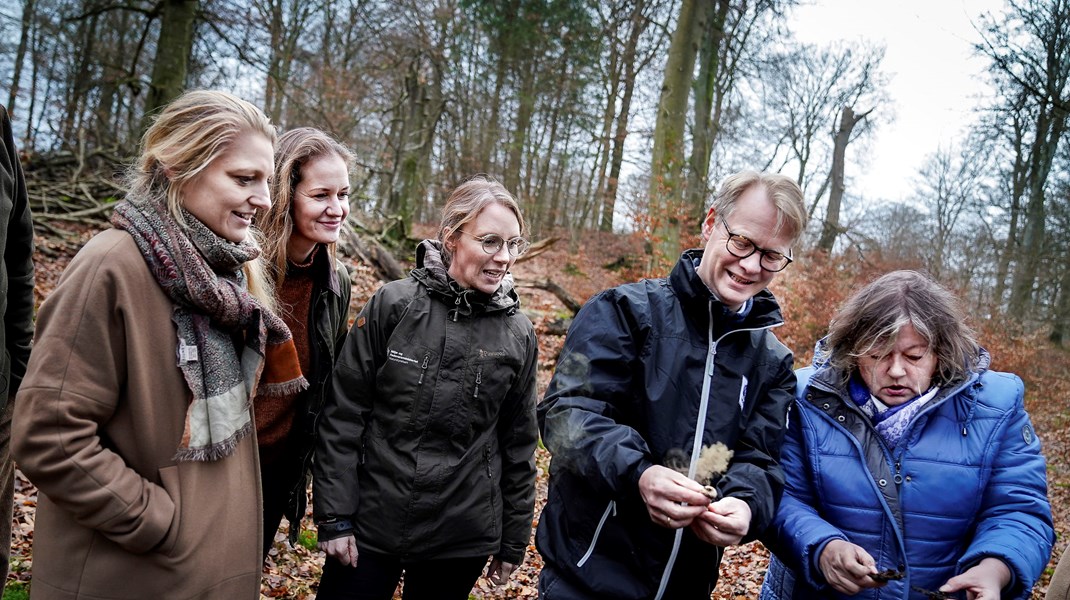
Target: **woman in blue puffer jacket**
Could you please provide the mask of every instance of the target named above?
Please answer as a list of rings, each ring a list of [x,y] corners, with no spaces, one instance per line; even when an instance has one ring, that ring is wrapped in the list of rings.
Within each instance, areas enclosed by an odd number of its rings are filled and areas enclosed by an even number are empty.
[[[798,371],[798,387],[782,457],[787,486],[777,516],[762,540],[774,553],[761,593],[762,600],[841,598],[902,600],[961,596],[972,600],[1027,597],[1049,558],[1054,539],[1044,460],[1039,442],[1023,404],[1024,385],[1017,376],[988,370],[989,356],[975,341],[952,294],[926,276],[912,271],[896,271],[881,277],[848,299],[831,324],[829,334],[820,344],[814,366]]]

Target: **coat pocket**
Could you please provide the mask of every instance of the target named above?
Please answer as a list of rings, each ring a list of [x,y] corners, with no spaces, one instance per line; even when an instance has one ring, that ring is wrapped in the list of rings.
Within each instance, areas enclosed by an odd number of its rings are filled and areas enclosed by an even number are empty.
[[[174,503],[174,516],[163,541],[159,546],[161,554],[175,557],[181,530],[182,520],[182,504],[179,467],[176,465],[159,468],[159,474],[162,486]]]
[[[615,516],[616,512],[616,501],[610,501],[600,519],[593,536],[590,545],[585,553],[577,563],[577,567],[582,567],[589,559],[593,553],[601,533],[606,522],[611,515]]]

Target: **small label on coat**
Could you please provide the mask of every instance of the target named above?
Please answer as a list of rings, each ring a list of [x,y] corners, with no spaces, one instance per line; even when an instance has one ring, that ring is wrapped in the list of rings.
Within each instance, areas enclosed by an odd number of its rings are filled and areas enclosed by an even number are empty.
[[[366,321],[366,317],[362,315],[357,318],[356,323],[356,327],[361,328],[365,325]]]
[[[419,361],[415,358],[411,358],[406,356],[401,352],[392,349],[388,349],[388,360],[405,364],[419,365]]]
[[[187,345],[183,340],[179,341],[178,353],[179,365],[198,361],[199,357],[198,347],[191,345]]]
[[[741,384],[739,397],[738,402],[741,413],[743,411],[747,393],[748,387],[748,380],[746,376],[743,375]]]

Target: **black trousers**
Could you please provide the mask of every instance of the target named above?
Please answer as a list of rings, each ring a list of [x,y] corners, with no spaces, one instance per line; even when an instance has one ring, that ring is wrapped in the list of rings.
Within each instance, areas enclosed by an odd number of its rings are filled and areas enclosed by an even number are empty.
[[[390,600],[404,571],[403,600],[467,600],[472,589],[487,563],[487,556],[419,561],[403,561],[399,558],[360,550],[357,568],[347,567],[331,557],[327,558],[317,595],[317,600]]]
[[[276,536],[288,504],[290,492],[303,481],[304,477],[300,470],[300,465],[292,461],[279,461],[278,463],[267,465],[261,464],[261,476],[263,507],[263,556],[266,558],[275,541]],[[290,527],[300,527],[300,523],[290,523]]]

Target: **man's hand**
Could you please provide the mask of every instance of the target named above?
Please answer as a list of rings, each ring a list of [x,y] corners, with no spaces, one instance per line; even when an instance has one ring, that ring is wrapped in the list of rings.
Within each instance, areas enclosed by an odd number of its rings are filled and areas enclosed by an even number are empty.
[[[938,590],[947,593],[966,590],[968,600],[998,600],[1001,596],[1001,590],[1011,582],[1011,572],[1007,565],[1001,560],[993,557],[986,557],[979,563],[961,574],[950,579]]]
[[[866,588],[873,588],[885,585],[885,583],[874,580],[869,576],[878,573],[873,557],[861,547],[844,540],[837,539],[831,541],[826,545],[819,558],[819,567],[824,577],[833,588],[846,595],[853,595]]]
[[[745,501],[732,497],[725,497],[709,505],[707,510],[700,515],[691,524],[691,528],[697,537],[710,544],[720,546],[728,546],[738,544],[748,532],[752,514],[749,506]]]
[[[350,534],[345,536],[324,541],[320,541],[316,544],[318,548],[344,565],[355,568],[358,562],[358,553],[356,541],[354,535]]]
[[[702,491],[702,486],[680,473],[666,467],[656,465],[648,468],[641,475],[639,481],[639,489],[652,521],[664,527],[675,529],[690,525],[695,518],[706,511],[709,499]]]
[[[487,570],[487,578],[495,587],[500,587],[506,584],[510,576],[514,572],[518,565],[512,563],[504,562],[497,558],[493,558]]]

